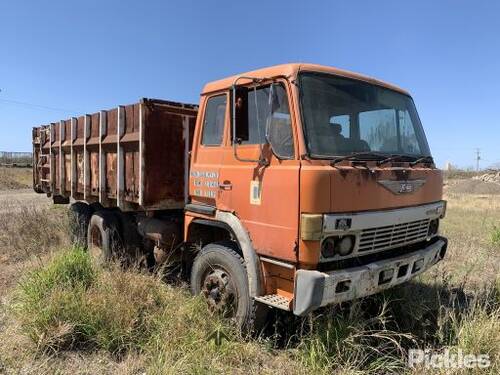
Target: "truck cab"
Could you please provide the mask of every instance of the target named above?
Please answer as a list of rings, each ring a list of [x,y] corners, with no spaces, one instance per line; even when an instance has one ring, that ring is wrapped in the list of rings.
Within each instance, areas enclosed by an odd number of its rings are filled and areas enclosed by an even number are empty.
[[[308,64],[288,64],[258,70],[207,84],[202,92],[192,149],[189,179],[189,201],[185,214],[185,240],[189,242],[190,225],[200,223],[228,228],[245,261],[250,297],[261,303],[304,315],[322,306],[370,295],[406,281],[429,268],[445,256],[447,241],[438,234],[439,222],[445,215],[446,205],[442,198],[442,174],[435,166],[413,100],[407,92],[395,86],[361,75],[333,68]]]

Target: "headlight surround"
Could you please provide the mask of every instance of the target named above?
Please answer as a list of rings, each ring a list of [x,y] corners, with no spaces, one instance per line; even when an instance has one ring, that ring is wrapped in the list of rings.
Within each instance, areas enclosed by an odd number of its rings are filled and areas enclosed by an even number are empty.
[[[326,238],[323,242],[321,248],[322,256],[325,258],[329,258],[333,257],[337,255],[342,257],[350,255],[353,251],[355,246],[355,235],[345,235],[343,236],[331,236]]]

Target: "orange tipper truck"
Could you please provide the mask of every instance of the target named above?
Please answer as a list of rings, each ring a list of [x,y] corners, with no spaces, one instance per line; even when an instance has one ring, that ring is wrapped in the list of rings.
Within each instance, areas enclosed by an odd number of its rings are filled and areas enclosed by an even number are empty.
[[[442,200],[442,175],[435,165],[413,101],[408,92],[378,80],[343,70],[311,64],[287,64],[258,70],[209,83],[202,90],[199,106],[154,99],[142,99],[137,103],[44,125],[33,129],[34,164],[33,177],[34,189],[53,198],[55,204],[70,204],[72,239],[102,261],[117,257],[138,257],[151,267],[164,265],[177,276],[189,278],[193,294],[203,294],[211,309],[232,318],[242,327],[256,327],[263,323],[269,308],[283,309],[301,316],[321,307],[370,295],[404,282],[429,269],[446,255],[447,240],[439,235],[439,223],[446,211],[446,202]]]

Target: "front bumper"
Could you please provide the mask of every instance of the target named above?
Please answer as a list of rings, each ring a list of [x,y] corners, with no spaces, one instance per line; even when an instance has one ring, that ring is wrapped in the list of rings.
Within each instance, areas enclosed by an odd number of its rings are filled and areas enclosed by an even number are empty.
[[[447,246],[447,238],[439,237],[435,242],[421,249],[399,257],[373,262],[363,266],[329,272],[324,272],[308,270],[297,270],[295,280],[293,311],[295,315],[302,316],[320,307],[368,296],[402,283],[425,271],[444,258]],[[390,275],[392,269],[392,277]]]

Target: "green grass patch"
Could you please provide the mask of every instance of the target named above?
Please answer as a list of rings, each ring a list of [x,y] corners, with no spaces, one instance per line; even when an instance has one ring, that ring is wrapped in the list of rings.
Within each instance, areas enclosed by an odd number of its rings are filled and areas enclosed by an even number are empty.
[[[500,246],[500,227],[494,226],[491,235],[491,242],[495,245]]]
[[[48,350],[53,351],[84,347],[88,348],[103,349],[113,354],[120,354],[127,350],[142,347],[162,323],[159,318],[171,303],[167,289],[153,278],[117,269],[102,270],[95,267],[87,252],[77,249],[73,249],[58,256],[45,266],[29,274],[20,284],[16,309],[24,330],[29,337],[44,351]]]

